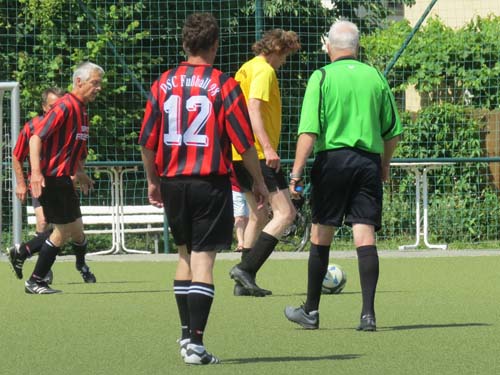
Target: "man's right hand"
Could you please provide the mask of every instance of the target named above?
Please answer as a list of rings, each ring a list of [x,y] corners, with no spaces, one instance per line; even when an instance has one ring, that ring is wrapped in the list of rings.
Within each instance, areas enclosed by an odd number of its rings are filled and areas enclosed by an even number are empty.
[[[269,192],[264,182],[263,181],[259,183],[254,183],[252,188],[252,192],[254,196],[255,200],[257,204],[257,209],[261,209],[265,208],[268,201]]]
[[[16,193],[16,197],[22,202],[23,202],[26,200],[27,196],[27,192],[28,190],[26,185],[24,182],[21,184],[16,184],[16,190],[15,188]]]
[[[273,148],[269,147],[263,150],[266,161],[266,165],[277,172],[280,170],[281,163],[280,158],[276,151]]]
[[[42,192],[42,188],[45,187],[45,182],[44,177],[40,172],[32,171],[31,178],[30,183],[31,181],[31,191],[32,195],[34,198],[38,198],[41,196]]]

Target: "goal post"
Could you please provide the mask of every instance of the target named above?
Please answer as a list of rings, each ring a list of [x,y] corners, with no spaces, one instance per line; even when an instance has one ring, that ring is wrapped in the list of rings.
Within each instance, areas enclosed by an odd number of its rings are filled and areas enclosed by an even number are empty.
[[[12,150],[16,143],[20,129],[20,90],[18,82],[0,82],[0,154],[3,155],[5,151],[8,155],[12,155]],[[17,198],[15,192],[15,186],[16,180],[14,171],[11,165],[5,164],[12,158],[4,158],[0,164],[0,185],[6,186],[6,181],[3,181],[4,177],[4,173],[8,173],[7,171],[11,170],[11,192],[12,222],[12,242],[15,244],[21,244],[22,224],[21,203]],[[4,96],[5,92],[10,92],[10,130],[11,128],[10,141],[7,134],[3,135],[3,122],[4,116],[3,112]],[[2,228],[3,204],[3,191],[8,189],[0,188],[0,228]],[[0,248],[4,248],[3,239],[3,234],[0,238]],[[6,172],[3,171],[5,166]],[[5,139],[9,140],[6,143]]]

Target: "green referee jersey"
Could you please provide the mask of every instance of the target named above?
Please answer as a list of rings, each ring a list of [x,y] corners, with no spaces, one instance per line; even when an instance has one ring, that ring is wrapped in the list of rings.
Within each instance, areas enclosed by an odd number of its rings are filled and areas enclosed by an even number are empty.
[[[388,140],[402,133],[401,123],[392,93],[386,80],[378,70],[353,58],[338,60],[314,72],[310,78],[307,86],[303,102],[299,127],[299,133],[313,133],[317,135],[317,140],[314,147],[315,152],[346,147],[354,147],[368,152],[382,154],[384,147],[384,140]]]

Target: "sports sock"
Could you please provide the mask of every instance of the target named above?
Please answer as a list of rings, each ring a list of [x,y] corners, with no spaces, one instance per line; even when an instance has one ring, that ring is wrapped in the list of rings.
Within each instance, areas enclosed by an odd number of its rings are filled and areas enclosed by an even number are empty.
[[[55,261],[57,255],[60,249],[60,248],[55,246],[48,238],[42,246],[35,267],[29,281],[34,281],[39,282],[45,277]]]
[[[377,248],[374,244],[369,246],[362,246],[357,248],[358,264],[362,296],[362,309],[361,316],[368,314],[375,316],[374,303],[375,295],[379,274],[379,262]]]
[[[246,258],[247,258],[249,253],[251,250],[251,248],[243,248],[241,254],[241,262],[244,262]]]
[[[215,291],[214,285],[200,282],[192,282],[189,288],[188,296],[188,300],[190,332],[190,343],[198,345],[203,345],[203,336],[213,300]]]
[[[321,296],[321,290],[323,281],[328,268],[329,254],[330,246],[317,245],[311,243],[308,264],[308,273],[307,296],[306,302],[304,305],[304,309],[306,313],[313,311],[318,310]]]
[[[76,259],[76,267],[79,271],[85,264],[85,257],[87,250],[87,240],[86,237],[82,243],[73,243],[72,246]]]
[[[261,232],[261,233],[251,250],[247,253],[245,257],[242,256],[242,261],[238,266],[242,269],[246,271],[251,273],[256,274],[258,271],[269,257],[278,243],[278,239],[275,237],[265,232]]]
[[[174,293],[178,309],[179,316],[181,324],[181,339],[185,339],[190,337],[189,324],[188,294],[189,288],[191,284],[191,280],[174,280],[173,287],[174,285]]]
[[[36,232],[36,235],[30,240],[20,245],[18,252],[20,256],[24,259],[31,257],[34,254],[40,251],[42,246],[45,241],[50,235],[52,233],[52,229],[42,232]]]

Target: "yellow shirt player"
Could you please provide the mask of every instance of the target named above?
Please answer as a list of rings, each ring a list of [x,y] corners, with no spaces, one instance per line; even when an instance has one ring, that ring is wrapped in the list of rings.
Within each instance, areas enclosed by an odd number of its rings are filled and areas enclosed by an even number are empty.
[[[243,240],[242,262],[231,269],[230,275],[236,282],[234,292],[236,296],[246,295],[263,296],[271,294],[271,291],[259,288],[255,282],[256,274],[272,252],[286,228],[293,222],[296,212],[288,191],[288,182],[281,169],[280,158],[277,152],[281,130],[281,98],[276,72],[286,61],[288,55],[297,51],[301,46],[296,32],[274,29],[265,33],[262,38],[254,44],[252,48],[256,56],[242,65],[234,77],[239,82],[246,99],[252,127],[256,140],[255,146],[257,151],[264,180],[269,191],[269,201],[274,217],[269,221],[267,212],[258,210],[251,192],[252,180],[241,161],[241,157],[233,150],[233,161],[235,176],[246,197],[250,213]]]
[[[267,62],[264,56],[259,55],[244,63],[235,75],[235,79],[239,82],[248,104],[251,99],[256,99],[260,101],[260,112],[262,119],[271,147],[275,150],[277,150],[279,143],[281,131],[281,99],[279,86],[275,69]],[[255,144],[259,159],[265,159],[263,148],[257,138]],[[241,160],[241,156],[236,151],[233,146],[233,160]]]

